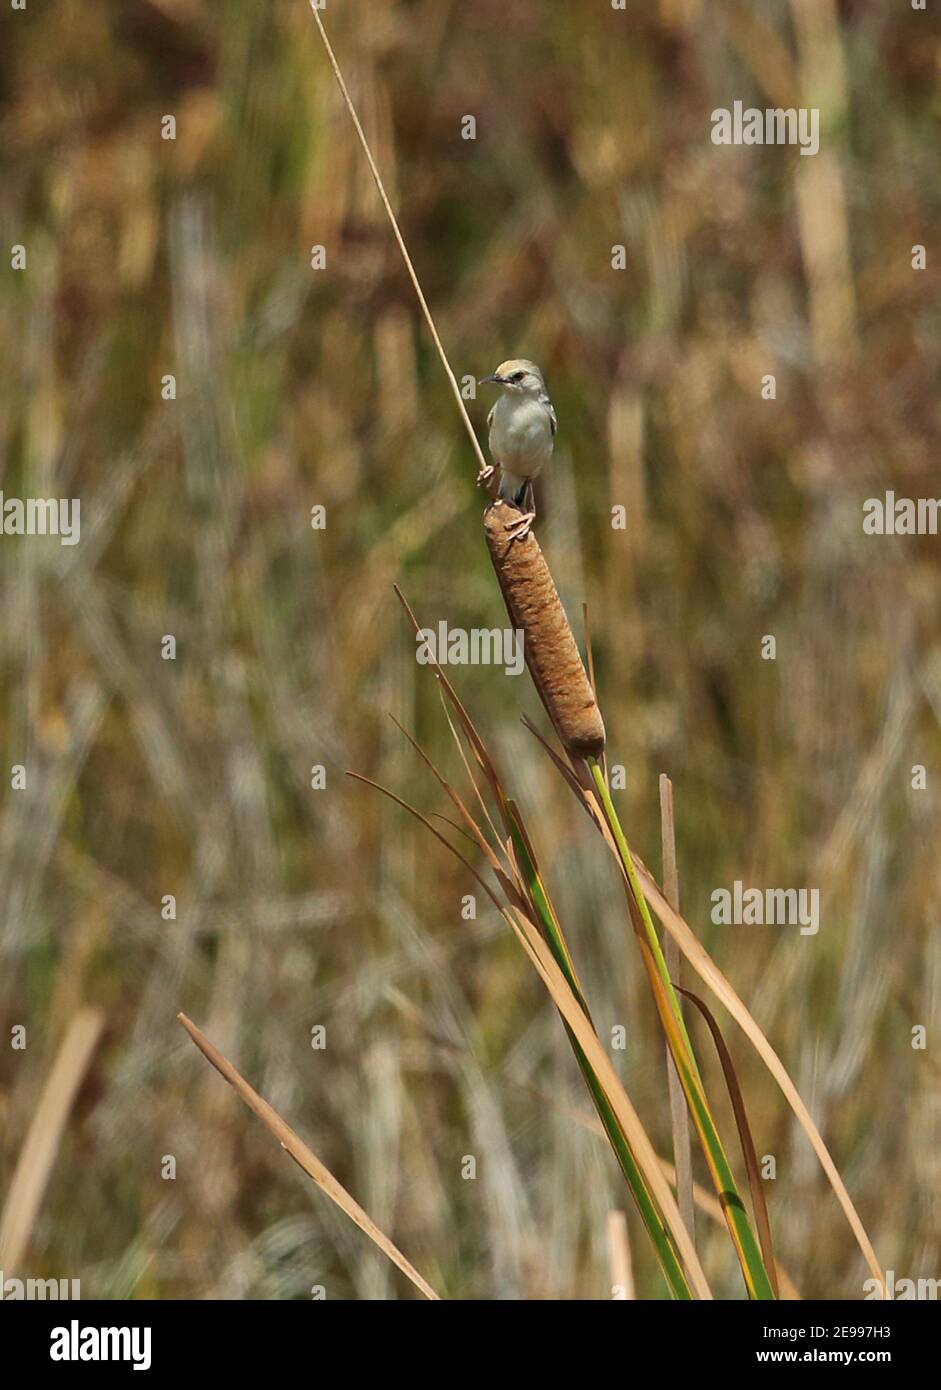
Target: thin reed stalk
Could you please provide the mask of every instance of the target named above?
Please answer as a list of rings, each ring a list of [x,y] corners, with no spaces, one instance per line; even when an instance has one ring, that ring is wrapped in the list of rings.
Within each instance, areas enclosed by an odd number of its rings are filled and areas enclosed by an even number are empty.
[[[678,1201],[687,1227],[695,1241],[695,1206],[693,1198],[691,1147],[687,1112],[681,1084],[667,1045],[666,1052],[672,1134]],[[661,817],[662,872],[664,893],[674,910],[679,910],[679,880],[676,853],[674,803],[672,782],[666,774],[661,774],[659,782]],[[664,955],[668,972],[676,988],[681,984],[681,953],[674,939],[667,932],[664,942]]]
[[[450,386],[458,410],[481,470],[486,468],[487,464],[455,376],[446,353],[386,191],[378,168],[317,8],[312,0],[311,5],[314,18],[330,64],[391,226],[398,248]]]
[[[104,1027],[104,1014],[97,1008],[87,1006],[74,1015],[60,1045],[37,1105],[11,1181],[0,1224],[0,1268],[11,1274],[19,1267],[28,1248],[30,1239],[55,1162],[73,1103],[93,1057]]]

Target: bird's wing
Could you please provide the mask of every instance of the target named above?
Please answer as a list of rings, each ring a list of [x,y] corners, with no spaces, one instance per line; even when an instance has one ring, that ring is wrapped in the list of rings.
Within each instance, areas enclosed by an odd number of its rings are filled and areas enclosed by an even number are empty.
[[[557,431],[558,423],[556,413],[551,401],[547,402],[547,403],[550,420],[551,433],[554,439]]]

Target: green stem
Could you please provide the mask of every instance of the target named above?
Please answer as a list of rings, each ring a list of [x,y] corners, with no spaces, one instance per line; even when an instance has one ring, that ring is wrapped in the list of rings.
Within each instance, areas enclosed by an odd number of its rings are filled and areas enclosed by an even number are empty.
[[[706,1097],[705,1091],[682,1013],[629,849],[600,766],[594,759],[588,759],[588,764],[623,866],[634,902],[642,920],[645,938],[666,998],[664,1027],[670,1049],[739,1260],[749,1297],[773,1301],[775,1295],[737,1187]]]
[[[601,768],[595,760],[590,758],[588,764],[605,811],[634,900],[641,915],[647,941],[666,991],[672,1010],[689,1053],[693,1069],[698,1079],[699,1073],[681,1009],[669,973],[658,936],[638,878],[631,853],[622,829]]]
[[[568,1024],[562,1019],[581,1070],[608,1138],[657,1253],[661,1268],[673,1298],[684,1301],[692,1299],[692,1294],[673,1240],[651,1195],[606,1095],[582,1049]]]
[[[583,1050],[564,1017],[563,1023],[600,1118],[654,1247],[671,1295],[677,1300],[691,1300],[692,1296],[674,1241],[650,1192],[610,1102]],[[514,803],[507,799],[505,807],[515,851],[528,885],[530,896],[550,951],[589,1022],[591,1018],[562,931],[532,855]]]

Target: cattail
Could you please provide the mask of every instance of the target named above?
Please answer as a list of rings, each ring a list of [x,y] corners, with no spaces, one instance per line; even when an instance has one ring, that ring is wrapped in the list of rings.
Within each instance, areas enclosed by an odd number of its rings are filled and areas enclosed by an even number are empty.
[[[524,539],[514,540],[505,528],[520,514],[499,500],[488,507],[484,515],[484,528],[490,554],[512,625],[523,633],[524,656],[534,683],[559,738],[569,753],[580,758],[600,757],[605,747],[605,732],[601,715],[566,615],[540,547],[531,531]]]

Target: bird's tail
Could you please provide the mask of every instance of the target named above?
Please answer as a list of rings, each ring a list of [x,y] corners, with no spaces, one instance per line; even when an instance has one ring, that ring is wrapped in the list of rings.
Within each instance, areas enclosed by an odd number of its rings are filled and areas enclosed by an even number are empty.
[[[502,498],[518,503],[522,501],[523,494],[528,481],[526,477],[514,474],[503,469],[501,475],[497,494]]]

